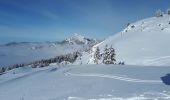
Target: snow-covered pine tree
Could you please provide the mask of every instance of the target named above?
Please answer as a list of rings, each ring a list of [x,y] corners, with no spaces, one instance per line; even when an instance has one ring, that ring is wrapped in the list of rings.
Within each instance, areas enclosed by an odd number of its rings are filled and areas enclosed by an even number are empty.
[[[97,65],[98,64],[100,59],[101,59],[100,51],[99,47],[97,47],[95,52],[94,55],[94,61]]]
[[[109,64],[115,64],[116,59],[115,58],[116,53],[115,55],[115,49],[111,46],[109,49],[110,52],[109,57]]]
[[[167,14],[170,15],[170,8],[168,9],[167,10]]]
[[[162,11],[160,10],[161,9],[157,10],[155,14],[157,18],[158,17],[162,17],[163,15]]]
[[[2,72],[2,68],[0,68],[0,76]]]
[[[127,28],[130,24],[131,23],[127,23]]]
[[[114,48],[112,46],[109,48],[108,49],[106,45],[103,56],[103,63],[106,64],[115,64],[116,59],[115,58],[115,54],[116,56]]]
[[[107,45],[106,45],[104,50],[103,57],[103,63],[106,64],[107,64],[108,59],[109,55],[109,50]]]
[[[5,72],[6,70],[3,66],[0,70],[0,74]]]

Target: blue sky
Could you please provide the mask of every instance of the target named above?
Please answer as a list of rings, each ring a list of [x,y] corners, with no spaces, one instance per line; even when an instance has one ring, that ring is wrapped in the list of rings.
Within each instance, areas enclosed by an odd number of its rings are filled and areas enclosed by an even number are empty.
[[[125,27],[128,22],[133,22],[145,18],[154,16],[155,10],[160,9],[165,12],[167,8],[170,8],[170,0],[0,0],[0,43],[15,41],[54,41],[61,40],[74,34],[75,33],[79,33],[88,37],[105,38],[116,33],[120,31]]]

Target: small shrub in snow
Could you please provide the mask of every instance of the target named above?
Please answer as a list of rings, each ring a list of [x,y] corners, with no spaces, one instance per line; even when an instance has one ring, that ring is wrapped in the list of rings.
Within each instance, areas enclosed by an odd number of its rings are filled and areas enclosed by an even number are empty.
[[[7,70],[8,70],[8,71],[13,69],[10,67],[9,66]]]
[[[170,8],[168,9],[167,10],[167,14],[170,15]]]
[[[124,61],[120,64],[125,65],[125,62]]]
[[[0,70],[0,74],[4,73],[6,70],[3,66]]]
[[[163,16],[163,12],[162,14],[161,10],[157,10],[155,14],[157,18],[158,17],[162,17]]]
[[[117,64],[121,65],[125,65],[124,60],[123,62],[121,61]]]
[[[127,28],[130,24],[131,23],[127,23]]]
[[[133,26],[132,24],[131,28],[135,28],[134,24]]]

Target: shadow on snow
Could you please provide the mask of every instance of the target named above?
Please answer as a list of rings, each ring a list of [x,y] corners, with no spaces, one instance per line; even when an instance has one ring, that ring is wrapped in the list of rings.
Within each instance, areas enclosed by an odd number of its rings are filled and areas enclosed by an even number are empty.
[[[170,85],[170,74],[166,74],[168,75],[161,77],[161,81],[162,80],[164,84],[169,85]]]

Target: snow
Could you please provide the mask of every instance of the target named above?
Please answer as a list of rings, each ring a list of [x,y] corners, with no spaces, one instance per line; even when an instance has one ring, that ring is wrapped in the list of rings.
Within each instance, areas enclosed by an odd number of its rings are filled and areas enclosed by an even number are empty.
[[[54,65],[44,68],[37,68],[33,69],[29,67],[15,69],[8,72],[0,76],[0,98],[3,100],[166,100],[170,99],[170,87],[166,85],[161,81],[160,77],[164,76],[169,73],[170,67],[166,66],[162,66],[158,67],[154,66],[130,66],[124,65],[126,66],[116,65],[77,65],[61,66]],[[15,74],[12,73],[15,72]]]
[[[169,43],[170,35],[170,23],[169,25],[170,19],[170,15],[166,15],[166,14],[162,17],[155,17],[149,18],[139,21],[132,23],[126,28],[122,31],[114,35],[109,37],[104,41],[99,44],[95,45],[92,49],[92,53],[88,54],[91,56],[88,60],[86,60],[82,62],[86,63],[92,59],[93,59],[93,54],[95,50],[94,49],[98,46],[102,52],[106,44],[108,47],[112,46],[115,48],[117,56],[116,54],[116,56],[117,62],[121,61],[125,61],[125,64],[132,65],[144,65],[148,66],[151,65],[158,66],[169,65],[170,63],[170,53],[169,55],[170,47]],[[89,63],[91,64],[95,63],[93,61]],[[88,55],[84,55],[85,59]],[[131,27],[134,25],[134,28]]]
[[[86,74],[82,73],[81,74],[79,73],[77,74],[67,73],[64,75],[75,76],[80,76],[89,77],[93,77],[106,78],[114,79],[123,81],[132,82],[139,82],[143,83],[141,82],[146,83],[160,83],[163,81],[157,80],[144,80],[140,79],[128,78],[119,76],[115,76],[102,74],[94,74],[84,73]]]
[[[170,53],[169,55],[170,47],[169,43],[170,35],[170,16],[165,14],[164,16],[159,18],[155,17],[149,18],[139,21],[132,23],[126,28],[120,32],[115,35],[111,36],[102,42],[92,47],[92,49],[88,51],[83,51],[87,48],[92,44],[97,42],[95,40],[86,38],[83,36],[76,34],[72,37],[67,39],[61,43],[56,42],[36,43],[15,43],[15,42],[0,46],[0,66],[5,66],[18,63],[27,63],[36,60],[45,58],[45,59],[59,55],[68,53],[79,50],[82,50],[82,56],[78,57],[78,58],[74,64],[64,61],[60,64],[51,63],[50,66],[42,68],[32,68],[29,66],[14,69],[5,72],[5,74],[0,75],[0,99],[3,100],[170,100],[170,87],[163,82],[160,78],[170,73],[170,66],[169,68],[170,60]],[[94,64],[94,53],[98,46],[102,52],[104,49],[105,45],[112,46],[116,49],[116,56],[117,62],[121,61],[125,61],[125,65],[105,65],[99,62],[101,64]]]

